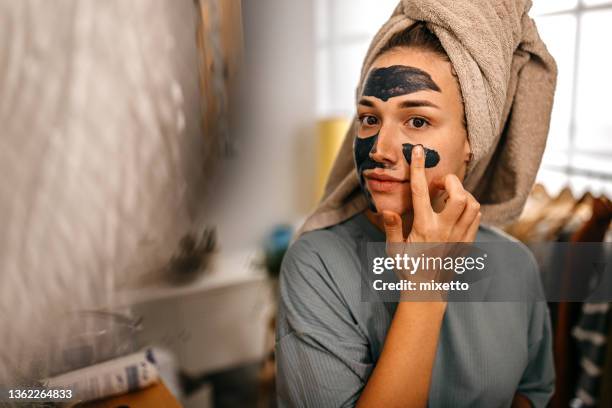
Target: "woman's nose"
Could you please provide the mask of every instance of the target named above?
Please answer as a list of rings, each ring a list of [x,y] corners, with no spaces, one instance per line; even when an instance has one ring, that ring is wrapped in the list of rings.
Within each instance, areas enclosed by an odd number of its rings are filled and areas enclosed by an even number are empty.
[[[377,162],[392,164],[397,161],[397,138],[392,129],[386,128],[383,126],[380,130],[376,141],[370,153],[370,157]]]

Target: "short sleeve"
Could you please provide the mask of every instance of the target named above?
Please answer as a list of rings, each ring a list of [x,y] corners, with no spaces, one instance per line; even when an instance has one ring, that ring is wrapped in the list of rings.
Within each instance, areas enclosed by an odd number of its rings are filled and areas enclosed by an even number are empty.
[[[535,302],[530,322],[529,333],[528,356],[528,363],[522,377],[518,388],[518,392],[528,398],[535,408],[546,407],[554,391],[554,383],[555,379],[552,346],[552,335],[549,311],[546,302]]]
[[[311,234],[311,239],[300,239],[289,249],[283,261],[279,286],[279,311],[276,340],[277,382],[277,397],[279,407],[347,407],[354,406],[373,367],[369,345],[366,336],[359,327],[342,292],[337,272],[341,268],[346,268],[346,260],[340,251],[323,251],[317,248],[325,243],[325,235],[316,245]]]

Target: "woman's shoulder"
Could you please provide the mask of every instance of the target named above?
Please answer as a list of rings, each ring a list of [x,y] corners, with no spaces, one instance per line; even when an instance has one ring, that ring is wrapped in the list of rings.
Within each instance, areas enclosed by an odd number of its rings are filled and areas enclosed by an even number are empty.
[[[533,299],[539,299],[543,298],[539,265],[532,251],[524,243],[497,227],[486,225],[481,225],[476,240],[476,244],[489,255],[489,260],[495,265],[499,266],[501,270],[506,271],[508,276],[512,276],[514,285],[523,282],[527,282],[528,286],[535,291],[533,295]]]
[[[344,252],[347,253],[354,253],[361,234],[362,232],[356,222],[355,217],[328,227],[314,230],[303,233],[300,237],[293,242],[289,249],[293,253],[301,254],[314,252],[320,254]]]
[[[343,281],[354,279],[360,263],[358,231],[349,223],[340,223],[329,227],[315,230],[304,233],[290,245],[284,257],[281,274],[289,272],[302,274],[317,275],[326,280]]]
[[[476,239],[476,243],[493,243],[490,248],[496,248],[502,252],[504,248],[509,250],[513,253],[519,253],[529,258],[529,259],[534,265],[536,261],[531,251],[526,245],[516,238],[499,228],[494,226],[481,224]]]
[[[520,241],[500,228],[495,226],[485,224],[481,224],[477,235],[476,242],[506,242],[511,243],[522,244]]]
[[[288,249],[282,261],[279,287],[281,303],[290,304],[298,303],[303,305],[307,303],[312,307],[319,309],[322,304],[336,303],[338,308],[359,303],[361,281],[358,277],[362,271],[356,244],[351,243],[351,238],[337,228],[332,227],[303,233]]]

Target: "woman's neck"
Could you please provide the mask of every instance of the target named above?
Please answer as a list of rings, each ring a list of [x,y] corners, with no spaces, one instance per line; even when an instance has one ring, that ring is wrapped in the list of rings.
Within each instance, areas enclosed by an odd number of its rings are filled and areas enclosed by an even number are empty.
[[[369,221],[379,229],[383,232],[385,232],[384,224],[382,214],[381,212],[374,212],[369,209],[365,209],[365,214]],[[412,225],[413,218],[411,210],[402,216],[403,232],[404,238],[407,237],[410,232]]]

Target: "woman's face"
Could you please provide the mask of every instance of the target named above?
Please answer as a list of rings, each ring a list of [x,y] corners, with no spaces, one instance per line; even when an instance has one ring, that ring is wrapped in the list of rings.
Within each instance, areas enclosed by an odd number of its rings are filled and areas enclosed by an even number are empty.
[[[435,153],[426,151],[426,173],[430,188],[430,194],[434,209],[438,208],[442,199],[440,192],[432,188],[432,180],[453,172],[463,181],[470,150],[464,123],[464,111],[459,86],[450,63],[434,53],[412,48],[396,48],[378,57],[374,62],[364,85],[364,90],[357,107],[359,121],[355,152],[359,176],[364,192],[377,211],[389,210],[404,215],[412,209],[410,184],[410,166],[405,155],[411,145],[421,144],[427,149],[434,149],[438,154],[440,160],[436,163]]]

